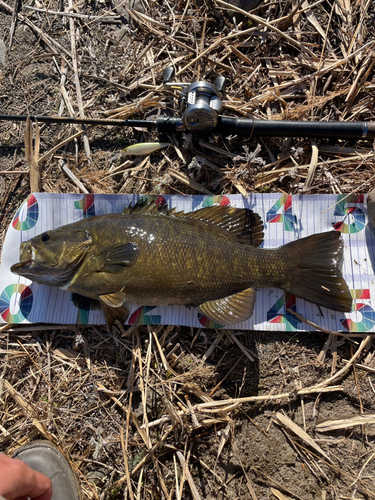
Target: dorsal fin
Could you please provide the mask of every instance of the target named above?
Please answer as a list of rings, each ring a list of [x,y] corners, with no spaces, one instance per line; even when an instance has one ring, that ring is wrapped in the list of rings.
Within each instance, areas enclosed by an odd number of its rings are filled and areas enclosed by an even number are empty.
[[[214,224],[226,230],[238,238],[241,243],[248,244],[255,246],[259,246],[263,241],[264,234],[263,229],[263,223],[259,215],[248,209],[225,206],[219,205],[200,209],[193,212],[186,213],[185,216],[191,218]]]
[[[203,208],[195,211],[186,213],[182,211],[176,212],[175,208],[169,209],[167,204],[163,204],[153,201],[149,202],[146,197],[141,197],[134,206],[130,205],[124,209],[123,214],[163,215],[177,217],[186,217],[199,220],[203,222],[211,223],[229,232],[238,238],[239,242],[255,246],[259,246],[263,241],[264,234],[263,229],[263,223],[259,215],[248,209],[225,206],[220,205]]]
[[[123,210],[122,214],[125,215],[133,214],[154,215],[172,215],[176,216],[184,215],[184,212],[177,213],[175,208],[169,209],[163,198],[161,199],[165,202],[158,202],[158,199],[149,201],[145,195],[138,200],[134,206],[131,204]]]

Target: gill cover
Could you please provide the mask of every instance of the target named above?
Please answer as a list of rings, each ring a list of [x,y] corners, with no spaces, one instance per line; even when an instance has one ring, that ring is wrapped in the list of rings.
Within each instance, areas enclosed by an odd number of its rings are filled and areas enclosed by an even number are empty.
[[[83,260],[88,248],[91,244],[92,240],[87,231],[82,229],[64,226],[57,229],[45,232],[21,244],[20,249],[20,262],[11,267],[12,272],[42,284],[62,286],[70,280]]]

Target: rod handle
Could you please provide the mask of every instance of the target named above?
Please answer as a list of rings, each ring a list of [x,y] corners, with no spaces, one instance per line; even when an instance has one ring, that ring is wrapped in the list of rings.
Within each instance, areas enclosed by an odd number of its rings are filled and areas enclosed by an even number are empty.
[[[364,139],[375,140],[375,122],[318,122],[296,121],[270,120],[231,118],[220,116],[214,132],[225,134],[236,134],[242,136],[256,137],[260,136],[271,137],[301,137],[324,138],[355,139]]]

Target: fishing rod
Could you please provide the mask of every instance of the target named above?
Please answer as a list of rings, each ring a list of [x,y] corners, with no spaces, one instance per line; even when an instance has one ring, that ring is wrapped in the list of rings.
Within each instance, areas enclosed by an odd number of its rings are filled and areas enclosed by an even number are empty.
[[[160,133],[190,132],[195,133],[216,133],[224,135],[235,135],[253,137],[300,137],[375,140],[375,121],[369,122],[341,122],[337,121],[319,122],[250,119],[226,117],[219,114],[222,109],[222,94],[225,84],[225,77],[218,77],[213,84],[202,81],[194,82],[190,84],[173,82],[174,72],[173,67],[168,67],[163,72],[163,82],[165,87],[174,90],[180,90],[179,104],[181,117],[159,117],[155,120],[149,120],[86,118],[26,115],[8,115],[0,114],[0,121],[26,121],[28,117],[32,121],[37,121],[41,123],[78,124],[87,125],[107,125],[126,127],[137,127],[151,129],[155,129]]]

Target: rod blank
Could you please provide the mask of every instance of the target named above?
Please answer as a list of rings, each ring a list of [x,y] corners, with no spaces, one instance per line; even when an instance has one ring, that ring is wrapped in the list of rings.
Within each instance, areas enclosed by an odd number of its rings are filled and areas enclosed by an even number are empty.
[[[129,120],[109,119],[83,118],[50,116],[42,116],[30,115],[30,119],[34,122],[37,121],[41,123],[71,124],[94,125],[109,125],[120,126],[137,127],[152,128],[156,126],[156,121],[146,120]],[[0,115],[0,121],[26,121],[29,115]]]
[[[227,135],[236,135],[252,137],[303,137],[375,140],[375,122],[317,122],[247,119],[219,116],[217,126],[212,130],[206,131]],[[38,116],[32,115],[29,119],[43,123],[49,123],[124,126],[128,127],[155,128],[161,133],[173,133],[186,131],[181,118],[160,117],[156,120],[129,120],[86,118],[82,119],[78,118],[46,116]],[[0,115],[0,120],[11,121],[26,121],[28,115]]]

